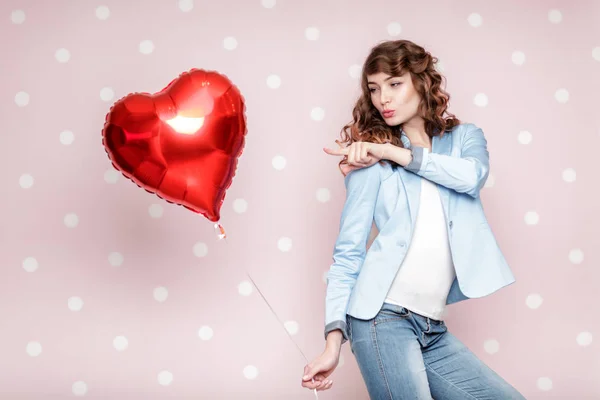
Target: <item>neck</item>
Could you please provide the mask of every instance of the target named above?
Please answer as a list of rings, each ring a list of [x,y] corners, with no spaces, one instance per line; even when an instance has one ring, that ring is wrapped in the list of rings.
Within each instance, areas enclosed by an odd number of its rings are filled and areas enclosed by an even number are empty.
[[[410,120],[406,122],[402,125],[402,130],[411,142],[411,145],[415,145],[429,147],[431,146],[431,141],[425,130],[425,125],[423,120],[419,118],[419,120]]]

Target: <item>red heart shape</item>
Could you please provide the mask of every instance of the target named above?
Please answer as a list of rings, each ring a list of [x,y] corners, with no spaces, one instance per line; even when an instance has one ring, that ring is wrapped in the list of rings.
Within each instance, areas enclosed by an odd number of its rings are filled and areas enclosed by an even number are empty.
[[[245,102],[237,87],[225,76],[214,71],[193,69],[180,75],[158,93],[132,93],[115,102],[107,115],[102,135],[104,147],[114,167],[139,186],[169,202],[181,205],[203,215],[214,223],[220,219],[220,209],[225,197],[226,190],[230,187],[237,168],[238,159],[243,151],[246,133]]]

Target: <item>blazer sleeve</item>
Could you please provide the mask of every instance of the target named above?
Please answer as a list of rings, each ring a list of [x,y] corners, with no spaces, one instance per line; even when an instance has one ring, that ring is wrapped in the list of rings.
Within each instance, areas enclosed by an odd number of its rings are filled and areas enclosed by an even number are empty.
[[[411,162],[405,169],[441,185],[460,193],[465,193],[477,199],[489,175],[489,153],[487,149],[487,141],[482,130],[474,125],[470,125],[462,140],[460,157],[430,153],[427,148],[413,146],[413,158]]]
[[[372,166],[352,171],[345,177],[346,197],[340,221],[339,232],[333,251],[333,262],[327,275],[325,326],[325,339],[331,330],[340,329],[343,335],[343,344],[348,340],[346,313],[350,296],[358,276],[366,255],[366,248],[373,221],[375,206],[381,180],[380,171],[381,167],[378,162]]]

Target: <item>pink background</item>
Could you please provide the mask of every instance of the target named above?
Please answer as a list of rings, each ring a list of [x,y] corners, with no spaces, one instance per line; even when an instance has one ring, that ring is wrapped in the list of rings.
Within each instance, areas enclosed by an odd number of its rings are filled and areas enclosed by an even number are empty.
[[[447,319],[450,330],[529,399],[600,399],[600,315],[598,308],[600,226],[597,150],[600,146],[597,94],[600,90],[600,3],[596,1],[420,1],[404,1],[230,0],[226,1],[126,0],[3,0],[0,4],[2,159],[0,319],[0,397],[14,399],[54,399],[78,396],[96,399],[312,399],[314,395],[299,385],[305,361],[284,328],[311,360],[323,350],[324,274],[328,268],[345,194],[336,159],[323,153],[321,147],[333,145],[358,93],[357,73],[371,46],[386,38],[411,38],[438,56],[452,96],[451,111],[485,129],[491,155],[491,175],[482,195],[488,218],[518,282],[492,296],[450,306]],[[222,209],[222,221],[229,240],[217,242],[211,222],[142,190],[113,170],[102,146],[100,132],[111,103],[132,91],[158,91],[179,74],[195,67],[218,70],[236,83],[247,100],[248,132],[246,148]],[[321,399],[366,399],[366,390],[348,346],[344,345],[333,389],[319,394]],[[251,283],[249,273],[284,323],[282,327]]]

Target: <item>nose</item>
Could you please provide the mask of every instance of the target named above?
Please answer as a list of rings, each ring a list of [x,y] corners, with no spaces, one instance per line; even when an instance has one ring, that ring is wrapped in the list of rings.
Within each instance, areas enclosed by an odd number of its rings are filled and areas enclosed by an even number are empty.
[[[380,101],[382,105],[385,105],[389,103],[391,99],[390,93],[386,90],[381,90]]]

